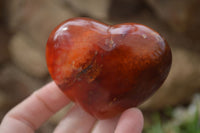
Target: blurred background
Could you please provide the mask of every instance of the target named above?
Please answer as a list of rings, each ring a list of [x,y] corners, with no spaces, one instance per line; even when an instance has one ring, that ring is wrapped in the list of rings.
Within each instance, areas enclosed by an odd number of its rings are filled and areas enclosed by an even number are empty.
[[[144,24],[154,29],[160,33],[165,37],[172,49],[173,59],[172,67],[169,75],[163,86],[148,100],[144,104],[140,106],[145,116],[145,126],[144,133],[200,133],[199,121],[200,101],[200,12],[200,0],[51,0],[1,0],[0,3],[0,119],[2,119],[6,112],[34,91],[51,80],[46,66],[45,55],[45,48],[48,37],[53,28],[66,19],[74,17],[89,17],[110,24],[116,24],[126,22],[132,22]],[[65,114],[65,110],[61,110],[39,129],[36,133],[50,133],[59,121],[62,115]]]

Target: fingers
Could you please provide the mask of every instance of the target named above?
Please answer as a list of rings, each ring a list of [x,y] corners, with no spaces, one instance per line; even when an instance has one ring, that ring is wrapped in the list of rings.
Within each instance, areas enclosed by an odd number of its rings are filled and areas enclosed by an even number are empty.
[[[92,133],[114,133],[115,127],[116,129],[117,122],[119,118],[120,117],[115,117],[115,118],[104,120],[102,120],[98,121],[94,128],[94,129]]]
[[[143,124],[143,116],[140,110],[135,108],[129,109],[124,112],[119,119],[119,117],[116,117],[111,119],[103,120],[99,120],[95,126],[96,119],[91,116],[76,105],[67,113],[67,114],[65,117],[59,124],[55,130],[54,133],[67,133],[65,132],[73,133],[91,133],[89,132],[96,133],[140,133],[142,132]]]
[[[52,82],[34,93],[29,97],[17,106],[10,111],[4,118],[1,124],[0,129],[0,133],[10,133],[17,132],[34,133],[34,130],[38,128],[39,126],[56,112],[62,108],[70,102],[68,98],[58,89],[54,82]],[[118,133],[141,133],[143,126],[143,117],[141,111],[135,108],[133,108],[125,111],[121,116],[117,125],[118,117],[108,120],[102,120],[97,123],[92,133],[109,133],[113,132]],[[91,132],[92,129],[96,121],[97,120],[85,112],[76,105],[66,116],[59,124],[54,133],[74,132],[78,132],[85,133]]]
[[[115,131],[115,133],[142,133],[143,125],[143,116],[140,110],[136,108],[133,108],[126,110],[121,116],[117,125],[117,127]]]
[[[63,94],[55,84],[56,83],[52,82],[50,83],[34,93],[29,97],[10,111],[4,118],[0,127],[0,132],[3,133],[8,133],[21,132],[31,133],[36,129],[44,122],[56,112],[62,108],[70,102],[68,98]]]
[[[64,119],[60,122],[54,132],[55,133],[90,133],[96,121],[96,119],[84,111],[79,107],[76,104],[67,114]]]
[[[33,128],[26,124],[26,122],[22,122],[22,121],[15,118],[10,117],[6,117],[8,118],[5,118],[2,122],[0,129],[0,133],[34,133],[34,132]]]

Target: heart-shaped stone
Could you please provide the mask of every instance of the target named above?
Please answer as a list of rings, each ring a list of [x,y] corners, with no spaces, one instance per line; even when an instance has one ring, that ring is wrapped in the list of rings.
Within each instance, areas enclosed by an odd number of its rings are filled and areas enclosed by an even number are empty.
[[[88,18],[73,18],[75,19],[70,19],[64,22],[54,29],[48,40],[46,50],[46,55],[47,65],[51,76],[59,87],[70,99],[74,101],[96,118],[102,119],[112,117],[118,114],[128,108],[137,106],[149,97],[159,88],[166,78],[170,69],[172,57],[170,48],[165,40],[155,31],[141,24],[130,23],[126,23],[112,26],[104,24]]]

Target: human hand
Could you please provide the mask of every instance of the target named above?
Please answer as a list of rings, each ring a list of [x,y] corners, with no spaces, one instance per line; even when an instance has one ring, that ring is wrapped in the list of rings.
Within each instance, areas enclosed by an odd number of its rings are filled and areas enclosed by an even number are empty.
[[[37,129],[54,114],[58,111],[65,106],[71,102],[58,88],[53,81],[35,92],[21,103],[8,112],[5,116],[0,126],[0,133],[33,133]],[[117,117],[105,120],[97,120],[93,117],[84,111],[75,104],[64,117],[57,126],[54,131],[54,133],[141,133],[143,126],[143,116],[140,110],[136,108],[132,108],[128,109],[121,114],[122,115]]]

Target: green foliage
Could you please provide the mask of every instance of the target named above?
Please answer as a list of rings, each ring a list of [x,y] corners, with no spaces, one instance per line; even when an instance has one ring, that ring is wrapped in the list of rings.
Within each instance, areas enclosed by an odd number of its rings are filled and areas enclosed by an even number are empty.
[[[167,107],[164,111],[164,115],[166,115],[166,116],[171,118],[173,113],[173,108],[171,107]]]
[[[179,132],[182,133],[200,133],[200,124],[198,112],[197,110],[194,116],[194,118],[189,121],[182,123],[179,127]]]
[[[164,133],[163,129],[161,125],[161,122],[160,117],[158,113],[157,113],[153,115],[153,124],[151,125],[152,126],[144,130],[145,133]]]
[[[192,118],[188,121],[184,122],[179,125],[174,125],[173,129],[173,133],[200,133],[200,123],[198,111],[196,111],[196,112],[193,118]],[[164,131],[163,127],[165,123],[162,124],[161,119],[160,121],[160,116],[157,112],[157,114],[154,114],[152,118],[153,119],[152,124],[151,126],[145,129],[144,128],[144,133],[169,133]]]

